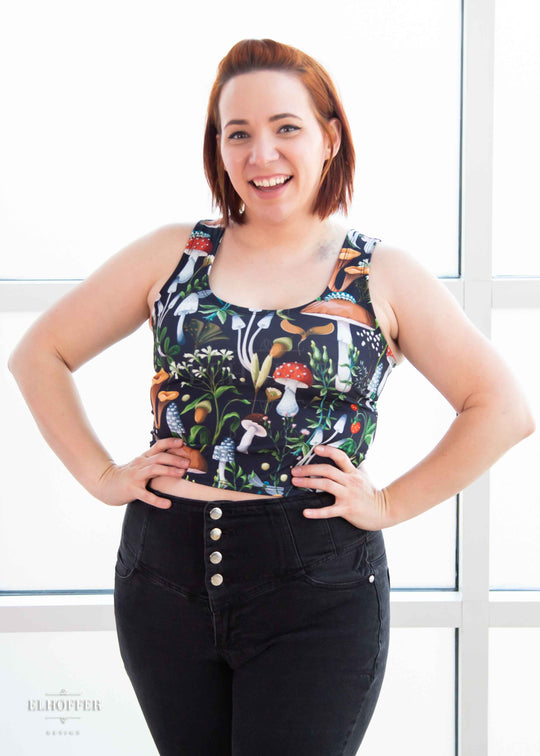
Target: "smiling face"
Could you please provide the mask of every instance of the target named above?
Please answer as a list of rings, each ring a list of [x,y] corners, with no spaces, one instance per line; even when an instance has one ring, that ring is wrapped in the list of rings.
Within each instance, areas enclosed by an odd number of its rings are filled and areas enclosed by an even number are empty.
[[[312,216],[312,207],[318,193],[324,162],[339,149],[341,122],[336,118],[329,120],[333,135],[333,146],[317,120],[310,94],[297,75],[285,71],[263,70],[237,75],[224,84],[219,103],[221,133],[217,135],[218,146],[225,169],[234,188],[245,204],[245,214],[248,221],[256,219],[269,223],[278,223],[284,220]],[[258,188],[255,183],[264,185]]]

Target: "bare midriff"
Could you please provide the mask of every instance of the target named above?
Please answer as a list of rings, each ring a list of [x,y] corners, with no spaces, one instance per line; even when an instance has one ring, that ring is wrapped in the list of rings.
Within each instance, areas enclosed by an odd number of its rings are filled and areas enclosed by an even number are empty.
[[[157,476],[149,480],[149,485],[154,489],[163,493],[185,498],[198,499],[209,501],[221,499],[233,500],[250,499],[258,498],[262,499],[273,498],[281,498],[278,496],[264,495],[218,488],[180,479],[172,479],[168,476]]]

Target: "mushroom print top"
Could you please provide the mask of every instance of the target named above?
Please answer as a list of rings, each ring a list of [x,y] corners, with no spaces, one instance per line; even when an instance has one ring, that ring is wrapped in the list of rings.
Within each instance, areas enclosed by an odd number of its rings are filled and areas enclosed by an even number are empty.
[[[327,457],[317,456],[312,449],[320,443],[340,447],[358,467],[376,435],[377,399],[396,362],[375,317],[368,286],[370,258],[377,239],[349,229],[325,292],[316,300],[291,309],[271,310],[234,305],[218,298],[209,287],[209,272],[225,229],[213,220],[198,221],[176,266],[155,300],[150,326],[154,336],[154,374],[150,392],[154,422],[150,447],[160,438],[174,436],[182,438],[191,455],[191,463],[183,478],[218,488],[282,496],[296,494],[300,490],[291,484],[290,467],[314,463],[335,464]]]

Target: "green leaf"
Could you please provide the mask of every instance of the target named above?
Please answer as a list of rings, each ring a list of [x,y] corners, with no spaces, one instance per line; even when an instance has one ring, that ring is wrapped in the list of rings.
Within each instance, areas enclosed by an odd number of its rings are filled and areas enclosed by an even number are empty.
[[[188,441],[188,445],[192,445],[195,441],[197,436],[202,429],[207,430],[201,425],[195,425],[190,428],[190,432]]]
[[[230,385],[227,385],[223,386],[219,386],[214,393],[214,397],[217,399],[224,393],[229,390],[235,388],[234,386]]]
[[[222,421],[223,423],[229,418],[233,417],[238,419],[238,423],[240,423],[240,417],[237,412],[233,412],[235,411],[227,413],[223,416]]]
[[[190,402],[182,409],[181,414],[183,414],[191,410],[203,400],[210,400],[212,395],[208,393],[198,397]]]

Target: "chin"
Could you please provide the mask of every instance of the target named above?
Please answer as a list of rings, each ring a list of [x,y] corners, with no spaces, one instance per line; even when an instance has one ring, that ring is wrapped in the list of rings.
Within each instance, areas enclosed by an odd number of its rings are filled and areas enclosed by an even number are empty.
[[[289,207],[277,205],[273,207],[262,208],[246,208],[248,215],[248,220],[259,220],[269,224],[280,224],[299,215],[302,211],[298,208],[291,208]]]

